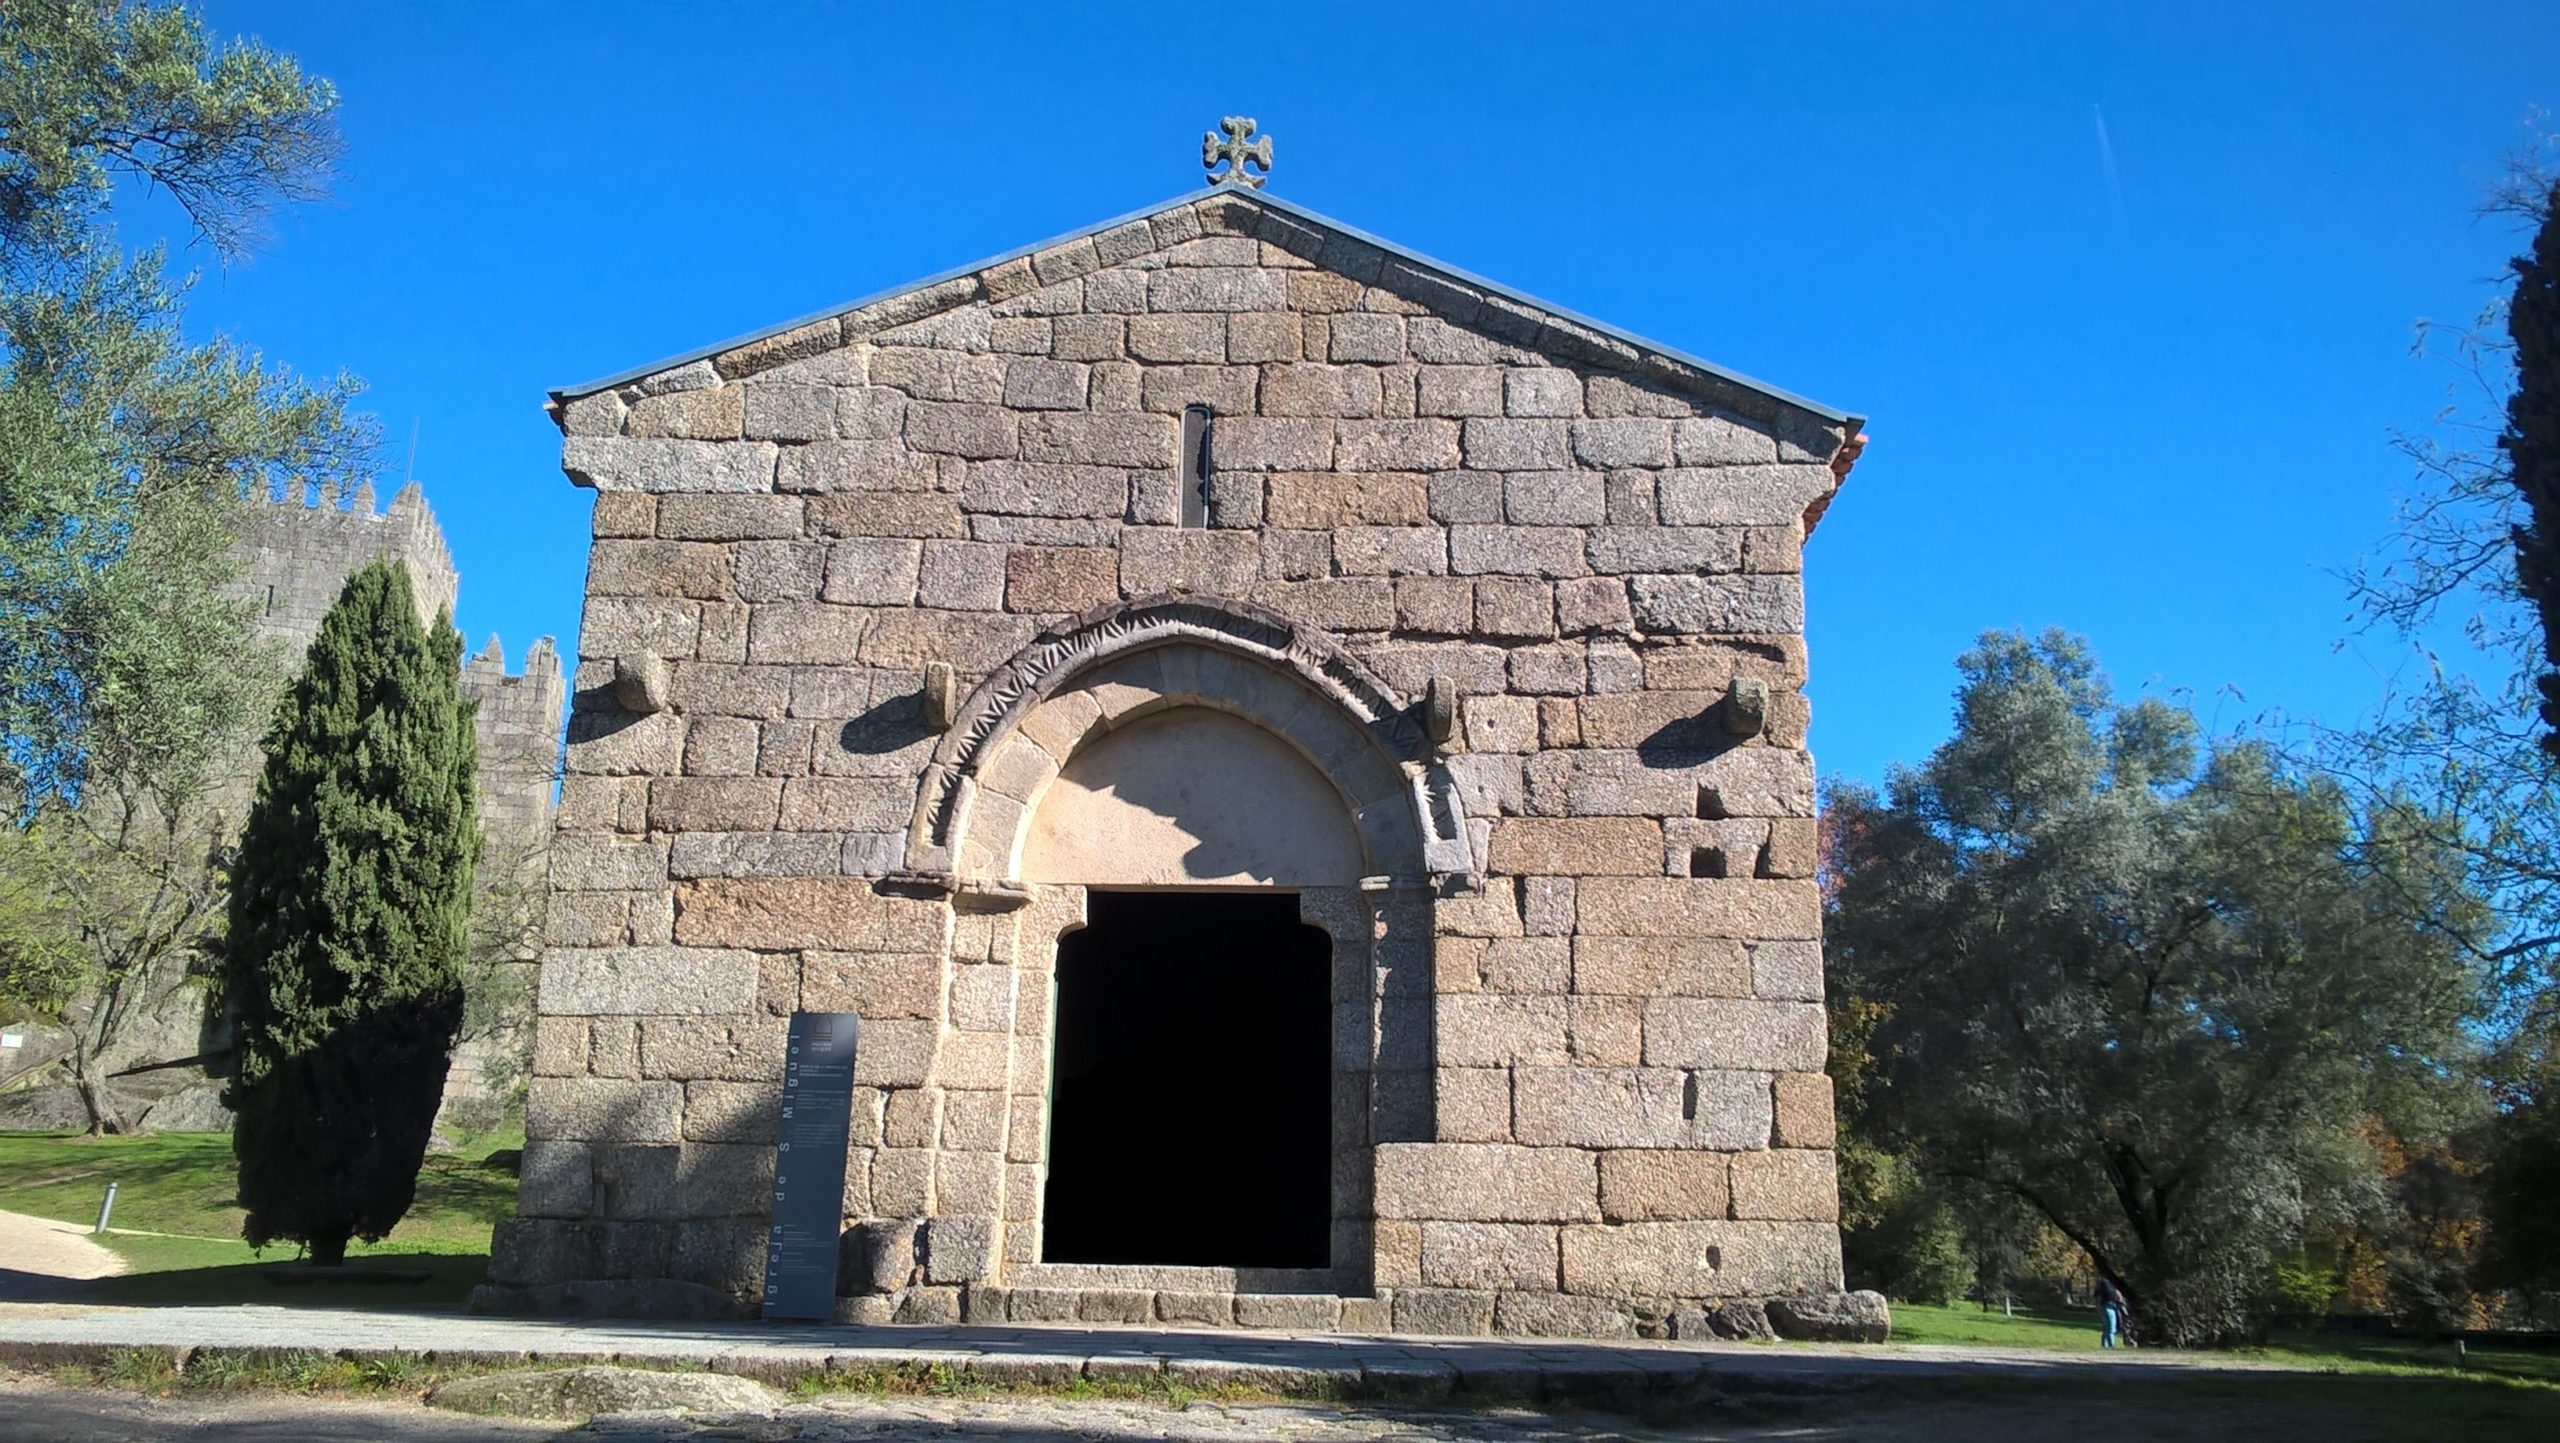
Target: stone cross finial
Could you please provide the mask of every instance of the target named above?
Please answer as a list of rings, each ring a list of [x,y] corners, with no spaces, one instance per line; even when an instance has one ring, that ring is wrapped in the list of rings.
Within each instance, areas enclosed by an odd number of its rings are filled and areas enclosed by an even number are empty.
[[[1208,170],[1211,185],[1231,183],[1258,189],[1264,185],[1272,165],[1272,140],[1266,136],[1250,139],[1258,123],[1253,118],[1229,116],[1220,120],[1220,127],[1227,135],[1223,141],[1216,133],[1203,133],[1203,163]],[[1260,174],[1248,173],[1248,163],[1260,170]],[[1218,167],[1222,161],[1227,165],[1223,172]]]

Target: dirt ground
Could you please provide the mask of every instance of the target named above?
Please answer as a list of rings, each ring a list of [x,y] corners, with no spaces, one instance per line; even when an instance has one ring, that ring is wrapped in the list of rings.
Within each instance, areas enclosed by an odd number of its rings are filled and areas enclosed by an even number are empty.
[[[11,1271],[55,1279],[84,1280],[115,1275],[126,1268],[123,1258],[92,1239],[87,1230],[79,1225],[0,1210],[0,1266]]]
[[[1994,1389],[1989,1396],[1850,1394],[1704,1406],[1650,1419],[1512,1409],[1467,1410],[1196,1402],[1180,1409],[1122,1402],[836,1397],[759,1414],[684,1419],[639,1413],[599,1419],[581,1427],[454,1415],[403,1401],[311,1399],[264,1394],[155,1397],[73,1388],[22,1376],[0,1381],[0,1443],[99,1443],[129,1439],[171,1439],[199,1443],[460,1443],[464,1440],[729,1440],[908,1443],[966,1437],[1017,1443],[1223,1443],[1275,1439],[1303,1443],[1594,1443],[1598,1440],[1750,1440],[1754,1443],[1970,1443],[1983,1439],[2085,1443],[2176,1443],[2245,1438],[2254,1443],[2346,1443],[2430,1435],[2471,1439],[2548,1438],[2551,1417],[2540,1398],[2524,1397],[2529,1413],[2434,1417],[2435,1428],[2395,1407],[2376,1408],[2352,1386],[2333,1399],[2172,1384],[2091,1390],[2064,1383],[2032,1390]]]

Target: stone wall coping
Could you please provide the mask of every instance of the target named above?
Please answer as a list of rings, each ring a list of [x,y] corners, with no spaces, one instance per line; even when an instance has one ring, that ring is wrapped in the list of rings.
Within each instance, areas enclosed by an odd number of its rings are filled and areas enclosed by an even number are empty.
[[[555,413],[570,401],[638,381],[788,333],[907,297],[1170,211],[1212,200],[1261,208],[1376,249],[1407,264],[1638,351],[1668,367],[1667,377],[1705,383],[1704,390],[1733,385],[1839,425],[1854,438],[1865,419],[1466,271],[1275,196],[1213,185],[1025,246],[722,341],[593,380],[554,388],[548,393]],[[955,306],[984,298],[973,293],[951,297]]]

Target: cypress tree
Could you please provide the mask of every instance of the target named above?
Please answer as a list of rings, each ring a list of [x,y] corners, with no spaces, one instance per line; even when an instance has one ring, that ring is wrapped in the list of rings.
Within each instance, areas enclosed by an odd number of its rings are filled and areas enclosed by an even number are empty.
[[[300,674],[278,705],[233,881],[223,980],[226,1007],[236,1023],[238,1070],[224,1097],[233,1111],[245,1236],[255,1246],[279,1239],[301,1242],[322,1265],[340,1264],[348,1239],[379,1240],[410,1207],[461,1020],[473,868],[478,849],[472,704],[459,695],[461,639],[446,617],[422,627],[405,568],[376,562],[355,573],[325,617]]]
[[[2507,314],[2518,383],[2508,402],[2508,424],[2498,443],[2506,454],[2512,480],[2526,506],[2523,520],[2514,530],[2518,583],[2526,599],[2536,607],[2544,634],[2546,668],[2537,680],[2544,749],[2560,756],[2560,184],[2541,194],[2537,230],[2530,251],[2510,262],[2516,279]]]

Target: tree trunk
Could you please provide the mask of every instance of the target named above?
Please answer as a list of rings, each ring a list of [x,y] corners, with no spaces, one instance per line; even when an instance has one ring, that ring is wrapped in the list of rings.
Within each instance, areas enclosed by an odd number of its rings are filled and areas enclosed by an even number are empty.
[[[336,1267],[344,1265],[348,1235],[342,1231],[324,1236],[314,1236],[309,1243],[309,1259],[315,1266]]]
[[[90,1120],[88,1135],[94,1137],[120,1133],[124,1131],[121,1115],[111,1102],[103,1085],[93,1077],[85,1066],[75,1067],[75,1089]]]

